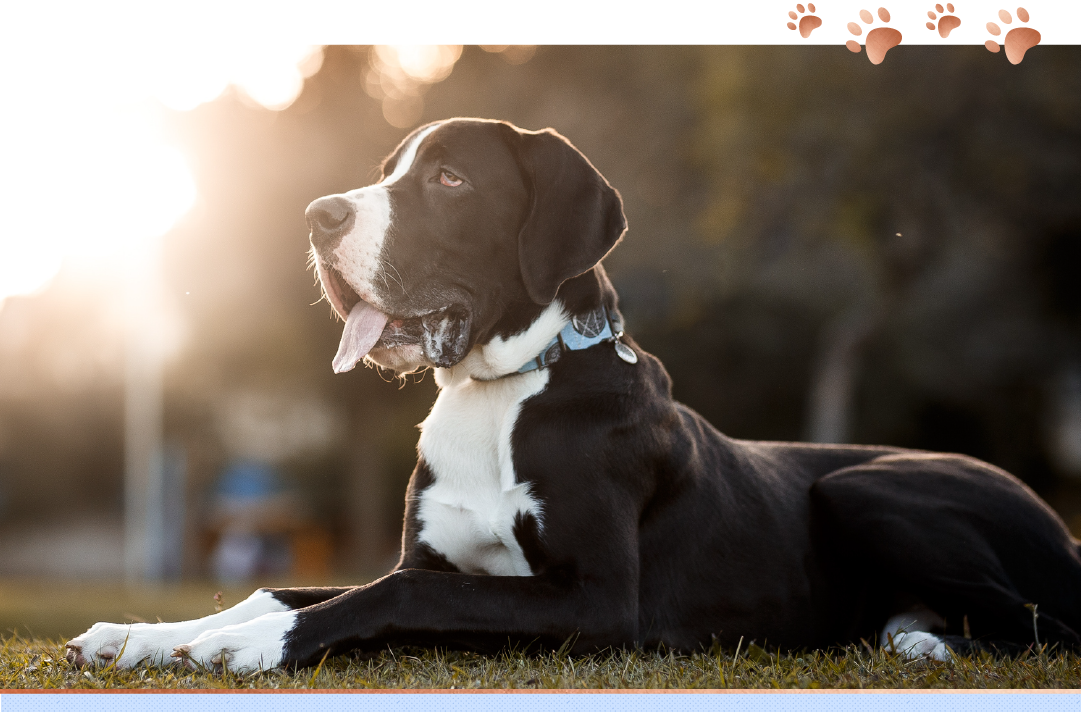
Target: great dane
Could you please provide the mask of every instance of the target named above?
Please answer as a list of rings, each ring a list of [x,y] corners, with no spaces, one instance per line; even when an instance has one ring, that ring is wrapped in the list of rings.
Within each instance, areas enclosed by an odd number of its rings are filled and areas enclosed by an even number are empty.
[[[415,129],[385,161],[379,183],[316,200],[306,209],[314,260],[324,293],[346,324],[333,368],[345,372],[364,359],[400,374],[432,367],[440,393],[421,429],[417,464],[408,488],[400,562],[390,574],[368,585],[343,588],[262,589],[229,610],[192,622],[125,625],[100,623],[68,644],[68,659],[78,664],[187,662],[244,671],[316,663],[329,654],[403,644],[492,650],[510,644],[558,645],[571,639],[575,651],[662,644],[681,651],[750,639],[783,649],[818,648],[874,636],[904,655],[948,659],[951,650],[979,645],[1025,646],[1038,640],[1073,648],[1081,643],[1081,562],[1078,545],[1053,511],[1016,477],[972,457],[880,447],[744,441],[727,437],[673,398],[665,368],[625,334],[615,292],[600,263],[627,229],[620,196],[578,150],[554,130],[527,131],[497,120],[451,119]]]

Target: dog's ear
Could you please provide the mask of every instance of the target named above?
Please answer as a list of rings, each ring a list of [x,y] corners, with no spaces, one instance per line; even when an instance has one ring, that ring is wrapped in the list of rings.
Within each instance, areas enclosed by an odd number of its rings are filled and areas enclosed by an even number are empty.
[[[563,137],[551,129],[520,133],[519,157],[532,193],[531,211],[519,234],[518,243],[520,268],[528,294],[535,303],[544,304],[552,302],[561,283],[592,269],[614,246],[627,228],[620,195],[581,153]]]
[[[460,362],[467,354],[469,347],[471,320],[469,313],[454,308],[420,317],[423,331],[422,346],[425,357],[437,367],[448,368]]]

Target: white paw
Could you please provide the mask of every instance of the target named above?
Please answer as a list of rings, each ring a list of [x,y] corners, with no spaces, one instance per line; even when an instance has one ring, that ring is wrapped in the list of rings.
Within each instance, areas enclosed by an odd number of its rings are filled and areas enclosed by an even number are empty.
[[[177,645],[173,653],[174,657],[186,659],[189,663],[211,669],[225,668],[231,671],[245,673],[278,667],[282,662],[285,638],[295,623],[296,614],[290,611],[265,614],[250,621],[204,632],[189,643]]]
[[[936,613],[922,605],[906,612],[892,616],[887,622],[880,637],[880,645],[885,648],[891,648],[909,660],[925,657],[940,661],[951,661],[950,653],[942,639],[927,631],[944,628],[945,621]]]
[[[117,668],[133,668],[144,660],[149,660],[153,665],[171,661],[169,657],[177,638],[161,625],[139,623],[131,624],[117,624],[100,622],[95,624],[86,632],[68,642],[66,646],[66,660],[80,667],[87,666],[104,667],[115,662]]]
[[[897,652],[908,659],[927,657],[939,661],[951,661],[951,655],[944,642],[933,634],[921,631],[901,632],[893,636],[893,643]]]

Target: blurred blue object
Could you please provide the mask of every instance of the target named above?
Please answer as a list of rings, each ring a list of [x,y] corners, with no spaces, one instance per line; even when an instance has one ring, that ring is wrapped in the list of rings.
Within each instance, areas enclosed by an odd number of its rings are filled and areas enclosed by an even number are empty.
[[[283,489],[278,471],[274,466],[268,463],[251,460],[235,460],[223,471],[216,488],[216,493],[221,498],[248,500],[262,499],[281,493]]]
[[[222,473],[214,489],[210,529],[218,531],[218,538],[211,557],[212,572],[220,581],[237,582],[260,576],[283,574],[291,569],[293,563],[288,536],[304,523],[304,510],[295,494],[284,486],[279,470],[273,464],[249,459],[237,459],[229,463]]]

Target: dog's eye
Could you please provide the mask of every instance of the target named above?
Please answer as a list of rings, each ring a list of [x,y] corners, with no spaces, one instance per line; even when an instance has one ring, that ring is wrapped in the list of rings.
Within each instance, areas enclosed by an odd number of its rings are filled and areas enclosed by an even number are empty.
[[[444,185],[450,187],[456,187],[462,184],[463,180],[453,173],[443,170],[440,175],[440,182]]]

